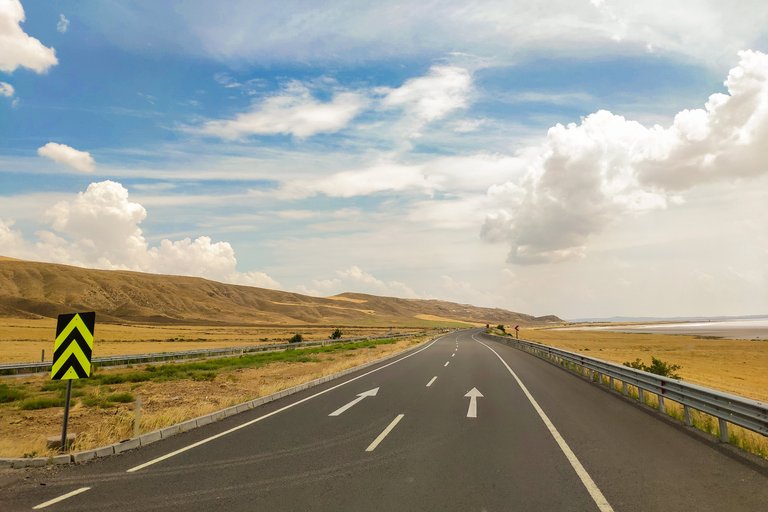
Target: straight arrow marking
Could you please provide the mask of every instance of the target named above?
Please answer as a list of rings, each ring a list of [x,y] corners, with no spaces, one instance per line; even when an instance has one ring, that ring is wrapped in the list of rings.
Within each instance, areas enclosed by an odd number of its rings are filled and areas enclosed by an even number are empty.
[[[469,406],[467,414],[467,418],[477,418],[477,397],[483,397],[482,393],[474,387],[464,396],[470,398]]]
[[[357,395],[358,398],[355,399],[331,413],[330,412],[329,416],[339,416],[347,410],[366,398],[370,396],[376,396],[380,387],[377,387],[370,390],[364,392]]]

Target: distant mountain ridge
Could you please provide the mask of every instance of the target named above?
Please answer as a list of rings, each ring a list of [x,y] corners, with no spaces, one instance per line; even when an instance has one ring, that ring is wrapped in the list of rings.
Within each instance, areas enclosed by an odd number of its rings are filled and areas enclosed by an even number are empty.
[[[422,326],[467,324],[545,324],[563,322],[556,316],[537,317],[496,308],[486,308],[437,300],[407,299],[350,293],[324,298],[312,297],[295,293],[222,283],[194,277],[149,274],[136,272],[88,269],[65,265],[35,262],[0,257],[0,317],[21,318],[54,317],[58,314],[75,311],[97,311],[100,321],[114,322],[273,325],[297,325]]]

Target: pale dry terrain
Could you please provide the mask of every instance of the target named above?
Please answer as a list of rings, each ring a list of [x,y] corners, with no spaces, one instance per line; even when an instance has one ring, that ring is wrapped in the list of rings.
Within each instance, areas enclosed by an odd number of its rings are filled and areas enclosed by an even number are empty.
[[[678,335],[544,329],[521,329],[520,337],[596,358],[621,364],[639,358],[648,365],[652,356],[669,363],[680,365],[681,369],[677,371],[683,380],[762,401],[768,402],[768,342],[762,341],[723,339],[711,339],[693,335]]]
[[[198,349],[232,347],[285,342],[298,332],[307,341],[327,339],[336,327],[302,326],[296,328],[245,326],[200,326],[121,324],[100,323],[97,318],[93,357],[178,351]],[[42,350],[45,350],[45,361],[51,361],[56,327],[56,318],[32,319],[0,318],[0,363],[27,362],[41,361]],[[363,328],[357,327],[346,327],[341,329],[345,338],[386,334],[390,328],[380,327]],[[418,329],[399,328],[396,332],[418,332]]]
[[[0,318],[54,318],[59,314],[80,311],[95,311],[102,322],[152,324],[285,326],[309,325],[322,326],[430,327],[494,323],[546,324],[561,321],[555,317],[537,317],[496,308],[486,308],[437,300],[408,299],[353,293],[346,293],[331,297],[315,297],[283,291],[220,283],[199,278],[120,271],[95,270],[71,266],[0,258]]]
[[[407,349],[431,338],[427,335],[420,335],[392,343],[339,352],[315,354],[300,362],[273,362],[257,368],[224,369],[216,372],[212,380],[185,379],[166,381],[131,382],[82,388],[89,397],[127,392],[134,399],[140,397],[142,402],[141,433],[147,432],[228,407],[232,405],[263,396]],[[53,407],[36,410],[22,410],[17,402],[0,404],[0,457],[44,456],[55,454],[45,448],[45,438],[60,434],[63,413],[63,407]],[[133,436],[133,403],[116,404],[106,407],[84,406],[81,398],[75,398],[70,417],[70,431],[78,434],[74,451],[110,444]],[[30,389],[39,389],[51,381],[45,376],[34,376],[12,381],[13,385]],[[99,373],[118,374],[124,372],[141,370],[137,368],[129,370],[103,370]]]

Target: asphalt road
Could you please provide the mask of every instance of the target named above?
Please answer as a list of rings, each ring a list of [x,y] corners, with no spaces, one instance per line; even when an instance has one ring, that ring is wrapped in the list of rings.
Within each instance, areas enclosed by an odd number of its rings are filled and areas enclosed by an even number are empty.
[[[764,469],[744,462],[627,401],[532,356],[496,342],[476,330],[453,333],[391,361],[205,427],[117,456],[63,469],[29,469],[25,478],[0,488],[0,511],[28,510],[77,490],[81,492],[42,509],[53,511],[335,511],[708,511],[768,511],[768,478]]]

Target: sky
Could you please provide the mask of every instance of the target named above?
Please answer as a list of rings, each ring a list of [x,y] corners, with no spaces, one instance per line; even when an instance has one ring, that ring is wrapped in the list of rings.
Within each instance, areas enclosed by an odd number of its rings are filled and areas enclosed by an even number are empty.
[[[0,255],[98,268],[199,276],[214,280],[324,296],[350,291],[411,298],[435,298],[561,318],[768,314],[768,5],[764,2],[594,0],[375,2],[343,1],[46,1],[0,0]]]

